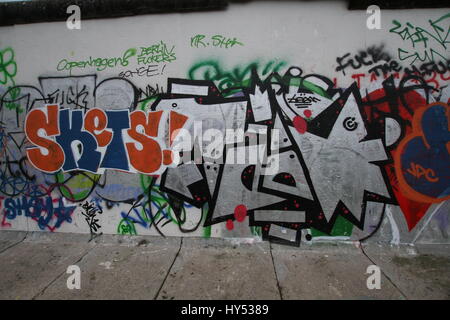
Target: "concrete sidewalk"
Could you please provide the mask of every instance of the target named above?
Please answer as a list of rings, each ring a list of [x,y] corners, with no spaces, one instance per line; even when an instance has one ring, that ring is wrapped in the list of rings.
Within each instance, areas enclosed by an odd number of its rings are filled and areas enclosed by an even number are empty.
[[[450,299],[450,245],[432,245],[391,247],[374,244],[364,244],[361,249],[352,243],[326,244],[317,243],[296,248],[260,242],[252,244],[238,244],[230,240],[216,239],[144,237],[140,236],[131,237],[104,235],[88,243],[89,235],[35,233],[1,231],[0,236],[0,266],[2,273],[0,280],[0,299],[236,299]],[[69,276],[66,272],[68,265],[78,265],[81,270],[81,290],[69,290],[66,285]],[[381,268],[381,289],[368,290],[366,283],[369,276],[366,272],[368,266],[374,264]]]

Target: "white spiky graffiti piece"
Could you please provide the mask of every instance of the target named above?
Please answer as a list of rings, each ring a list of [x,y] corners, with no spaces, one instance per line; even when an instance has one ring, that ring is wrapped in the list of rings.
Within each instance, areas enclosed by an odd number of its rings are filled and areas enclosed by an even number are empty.
[[[167,189],[172,190],[189,198],[193,198],[190,191],[189,192],[188,186],[194,183],[203,179],[203,178],[197,167],[194,163],[186,163],[188,164],[183,164],[175,168],[172,168],[167,171],[166,177],[164,185]]]
[[[251,189],[246,188],[242,183],[237,184],[236,181],[241,181],[243,172],[251,163],[250,159],[252,154],[264,154],[266,146],[256,145],[249,146],[229,147],[227,154],[227,159],[238,157],[245,155],[240,163],[227,163],[224,165],[219,187],[220,192],[218,192],[216,202],[214,209],[213,218],[221,217],[226,215],[233,214],[236,207],[241,204],[245,204],[247,210],[251,210],[282,202],[286,199],[277,196],[264,193],[258,191],[259,180],[262,172],[261,163],[254,163],[254,177],[251,182]]]
[[[279,132],[279,139],[272,139],[271,142],[271,150],[276,150],[287,147],[291,146],[292,144],[288,135],[282,123],[279,115],[277,115],[275,119],[274,127],[273,128]]]
[[[314,188],[327,221],[332,217],[338,203],[342,201],[356,218],[360,219],[362,211],[364,190],[386,197],[390,197],[379,167],[371,162],[375,161],[386,160],[387,156],[381,139],[362,141],[368,134],[354,96],[351,94],[345,104],[336,120],[328,138],[323,138],[307,132],[301,134],[291,127],[290,129],[299,147],[309,171]]]
[[[262,92],[259,86],[256,86],[254,94],[249,94],[250,101],[253,114],[255,121],[258,122],[267,120],[271,119],[272,115],[269,99],[267,91]]]
[[[289,89],[289,93],[276,95],[276,99],[278,104],[283,112],[288,118],[292,120],[296,116],[300,116],[305,118],[309,118],[306,115],[310,113],[311,117],[316,117],[329,107],[334,101],[320,95],[316,93],[302,93],[304,94],[297,93],[298,87],[294,87],[290,86]]]

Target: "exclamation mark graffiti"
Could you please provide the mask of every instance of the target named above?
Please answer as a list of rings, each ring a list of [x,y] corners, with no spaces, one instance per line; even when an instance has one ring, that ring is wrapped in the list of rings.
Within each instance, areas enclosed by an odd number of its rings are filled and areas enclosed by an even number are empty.
[[[174,111],[170,111],[169,126],[169,135],[170,133],[169,140],[170,146],[172,146],[172,144],[179,132],[186,122],[188,118],[187,116],[181,114]],[[171,150],[164,150],[163,153],[163,163],[164,165],[168,165],[172,164],[174,157]]]

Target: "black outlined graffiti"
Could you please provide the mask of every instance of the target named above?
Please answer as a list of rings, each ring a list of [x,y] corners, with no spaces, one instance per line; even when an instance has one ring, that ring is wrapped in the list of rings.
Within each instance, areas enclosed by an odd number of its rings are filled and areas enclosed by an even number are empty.
[[[97,214],[101,214],[103,213],[102,209],[96,208],[95,203],[91,203],[87,201],[83,202],[85,203],[80,204],[83,210],[81,214],[83,215],[89,227],[91,237],[89,241],[91,241],[103,233],[98,233],[98,232],[101,227],[99,223],[99,219],[97,218]]]
[[[136,234],[142,229],[149,229],[162,236],[167,236],[167,226],[176,225],[176,230],[182,233],[195,232],[221,223],[231,234],[241,226],[260,229],[263,239],[298,246],[302,240],[310,240],[315,232],[330,235],[341,220],[361,230],[361,240],[369,237],[379,228],[387,206],[405,203],[396,180],[392,154],[412,124],[412,117],[420,106],[431,103],[437,90],[417,74],[408,74],[400,79],[390,76],[382,80],[377,90],[360,88],[355,83],[347,88],[336,88],[334,81],[325,76],[314,74],[304,75],[301,67],[291,66],[284,72],[269,72],[262,78],[255,67],[246,71],[246,80],[240,78],[220,90],[218,84],[224,79],[196,80],[169,78],[166,93],[157,85],[149,84],[146,90],[139,89],[130,81],[121,77],[98,80],[96,75],[69,77],[40,77],[40,87],[17,86],[8,90],[20,89],[15,98],[4,93],[0,100],[1,140],[4,152],[0,156],[2,178],[1,195],[7,198],[30,197],[55,201],[70,214],[56,215],[46,223],[43,213],[51,211],[50,202],[40,215],[27,214],[37,219],[39,226],[53,230],[64,222],[71,223],[72,208],[67,203],[80,202],[92,237],[98,236],[101,228],[98,213],[108,210],[121,217],[116,232],[123,234]],[[178,152],[182,162],[158,175],[133,174],[108,168],[103,172],[72,171],[47,174],[35,169],[28,161],[25,150],[32,145],[25,137],[23,124],[27,112],[56,102],[61,109],[80,110],[85,113],[92,109],[155,112],[172,110],[189,118],[184,128],[190,133],[191,141]],[[342,60],[342,71],[362,65],[371,66],[382,60],[382,52],[375,51],[357,59],[358,65]],[[10,209],[13,200],[2,202],[2,209],[7,205],[7,214],[3,213],[2,227],[10,224],[23,209]],[[421,67],[422,72],[444,71],[444,63]],[[170,145],[180,143],[181,133],[175,140],[167,136]],[[243,133],[229,138],[227,130]],[[4,106],[8,103],[18,104],[14,110]],[[214,129],[216,134],[207,134]]]

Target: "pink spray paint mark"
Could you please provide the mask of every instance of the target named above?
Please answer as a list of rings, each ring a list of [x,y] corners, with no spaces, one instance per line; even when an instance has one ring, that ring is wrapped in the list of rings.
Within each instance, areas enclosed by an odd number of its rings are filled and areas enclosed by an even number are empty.
[[[247,210],[246,206],[241,204],[241,205],[236,206],[234,211],[234,215],[237,221],[240,222],[244,221],[247,214]]]
[[[7,215],[6,210],[7,209],[3,210],[3,216],[1,224],[2,227],[9,227],[13,226],[11,224],[6,222]],[[5,198],[0,196],[0,210],[2,207],[2,203]]]
[[[228,219],[226,223],[226,228],[231,231],[232,230],[234,229],[234,225],[233,220],[229,219]]]
[[[303,113],[306,118],[310,118],[312,114],[311,110],[305,110]]]
[[[306,132],[307,128],[307,122],[300,116],[295,116],[293,120],[293,123],[295,128],[300,134],[304,134]]]

